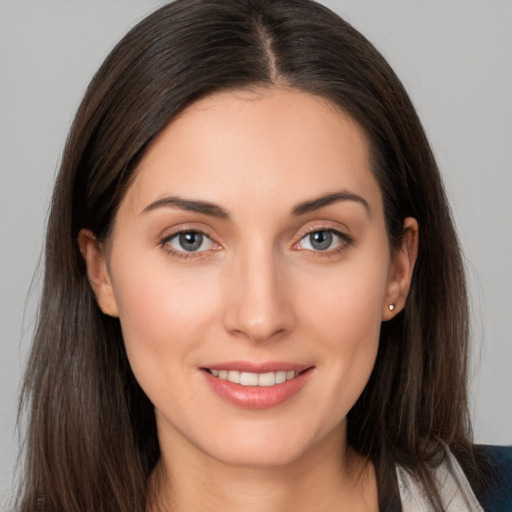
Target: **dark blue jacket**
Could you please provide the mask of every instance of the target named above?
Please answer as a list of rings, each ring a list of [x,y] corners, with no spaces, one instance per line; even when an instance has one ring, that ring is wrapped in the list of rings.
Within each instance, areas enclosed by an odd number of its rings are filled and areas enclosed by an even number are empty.
[[[475,490],[476,496],[485,511],[486,512],[512,512],[512,446],[481,446],[494,473],[491,477],[485,489],[480,491]]]

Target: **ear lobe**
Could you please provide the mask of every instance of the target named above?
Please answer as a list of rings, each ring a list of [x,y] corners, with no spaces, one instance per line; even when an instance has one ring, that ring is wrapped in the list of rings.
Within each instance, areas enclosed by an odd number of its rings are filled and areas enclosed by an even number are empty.
[[[400,245],[394,252],[392,265],[391,265],[386,297],[383,307],[382,320],[386,321],[391,319],[403,308],[410,289],[415,264],[417,259],[419,238],[418,237],[418,224],[415,218],[408,217],[404,220],[402,238]]]
[[[119,317],[117,303],[107,265],[104,247],[98,241],[93,233],[89,230],[84,229],[79,232],[78,239],[79,248],[86,264],[88,279],[91,286],[94,292],[98,305],[104,314],[115,317]]]

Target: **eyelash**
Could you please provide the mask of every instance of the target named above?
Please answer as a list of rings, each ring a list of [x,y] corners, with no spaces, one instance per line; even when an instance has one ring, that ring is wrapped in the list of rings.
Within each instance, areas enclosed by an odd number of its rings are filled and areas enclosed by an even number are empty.
[[[312,257],[322,257],[327,258],[341,253],[354,244],[354,239],[349,235],[331,227],[316,227],[309,230],[302,235],[299,242],[293,246],[298,250],[308,251]],[[303,240],[316,233],[328,233],[338,238],[339,242],[338,246],[332,249],[318,250],[310,249],[299,247]]]
[[[316,227],[305,232],[297,243],[293,245],[294,250],[307,251],[312,257],[330,257],[343,252],[354,243],[354,239],[350,236],[336,229],[329,227]],[[210,238],[208,234],[203,231],[196,229],[182,229],[164,237],[160,242],[160,246],[171,256],[178,259],[183,259],[203,257],[205,252],[212,249],[188,251],[184,250],[177,250],[170,245],[170,242],[182,235],[192,234],[198,235],[210,241],[208,242],[217,248],[212,250],[216,250],[221,247]],[[303,240],[316,233],[328,233],[340,239],[339,246],[333,249],[317,250],[300,247]],[[200,248],[204,242],[203,239]]]
[[[169,243],[182,235],[186,235],[188,234],[199,235],[210,242],[209,243],[215,246],[219,246],[211,238],[210,236],[203,231],[196,229],[182,229],[164,237],[160,242],[160,246],[170,255],[178,259],[186,259],[192,257],[202,257],[207,250],[196,250],[194,251],[178,250],[174,248]],[[203,239],[201,246],[203,245],[204,241]]]

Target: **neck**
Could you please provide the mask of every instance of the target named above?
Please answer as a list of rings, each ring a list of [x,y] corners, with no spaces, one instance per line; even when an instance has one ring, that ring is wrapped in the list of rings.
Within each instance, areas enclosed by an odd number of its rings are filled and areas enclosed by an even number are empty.
[[[340,511],[377,511],[377,486],[372,464],[364,460],[346,445],[344,426],[333,432],[317,446],[313,446],[296,460],[281,466],[257,467],[232,465],[213,459],[203,452],[186,450],[174,445],[172,451],[162,449],[162,457],[150,481],[150,496],[154,496],[154,503],[148,507],[148,512],[190,512],[195,511],[214,512],[228,510],[232,512],[254,512],[264,510],[271,512],[280,512],[284,510],[325,512]]]

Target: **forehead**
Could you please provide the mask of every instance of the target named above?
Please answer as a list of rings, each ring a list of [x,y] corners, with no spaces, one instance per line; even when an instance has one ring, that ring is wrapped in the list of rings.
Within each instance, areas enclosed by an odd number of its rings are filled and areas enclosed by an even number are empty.
[[[262,204],[278,200],[282,204],[305,200],[309,197],[345,189],[355,193],[368,195],[371,202],[380,201],[380,191],[370,168],[369,146],[363,130],[351,117],[325,99],[301,91],[272,89],[224,91],[204,98],[191,105],[169,123],[150,146],[141,161],[126,198],[133,204],[153,201],[160,195],[198,195],[204,200],[215,202],[232,202],[234,198]]]

